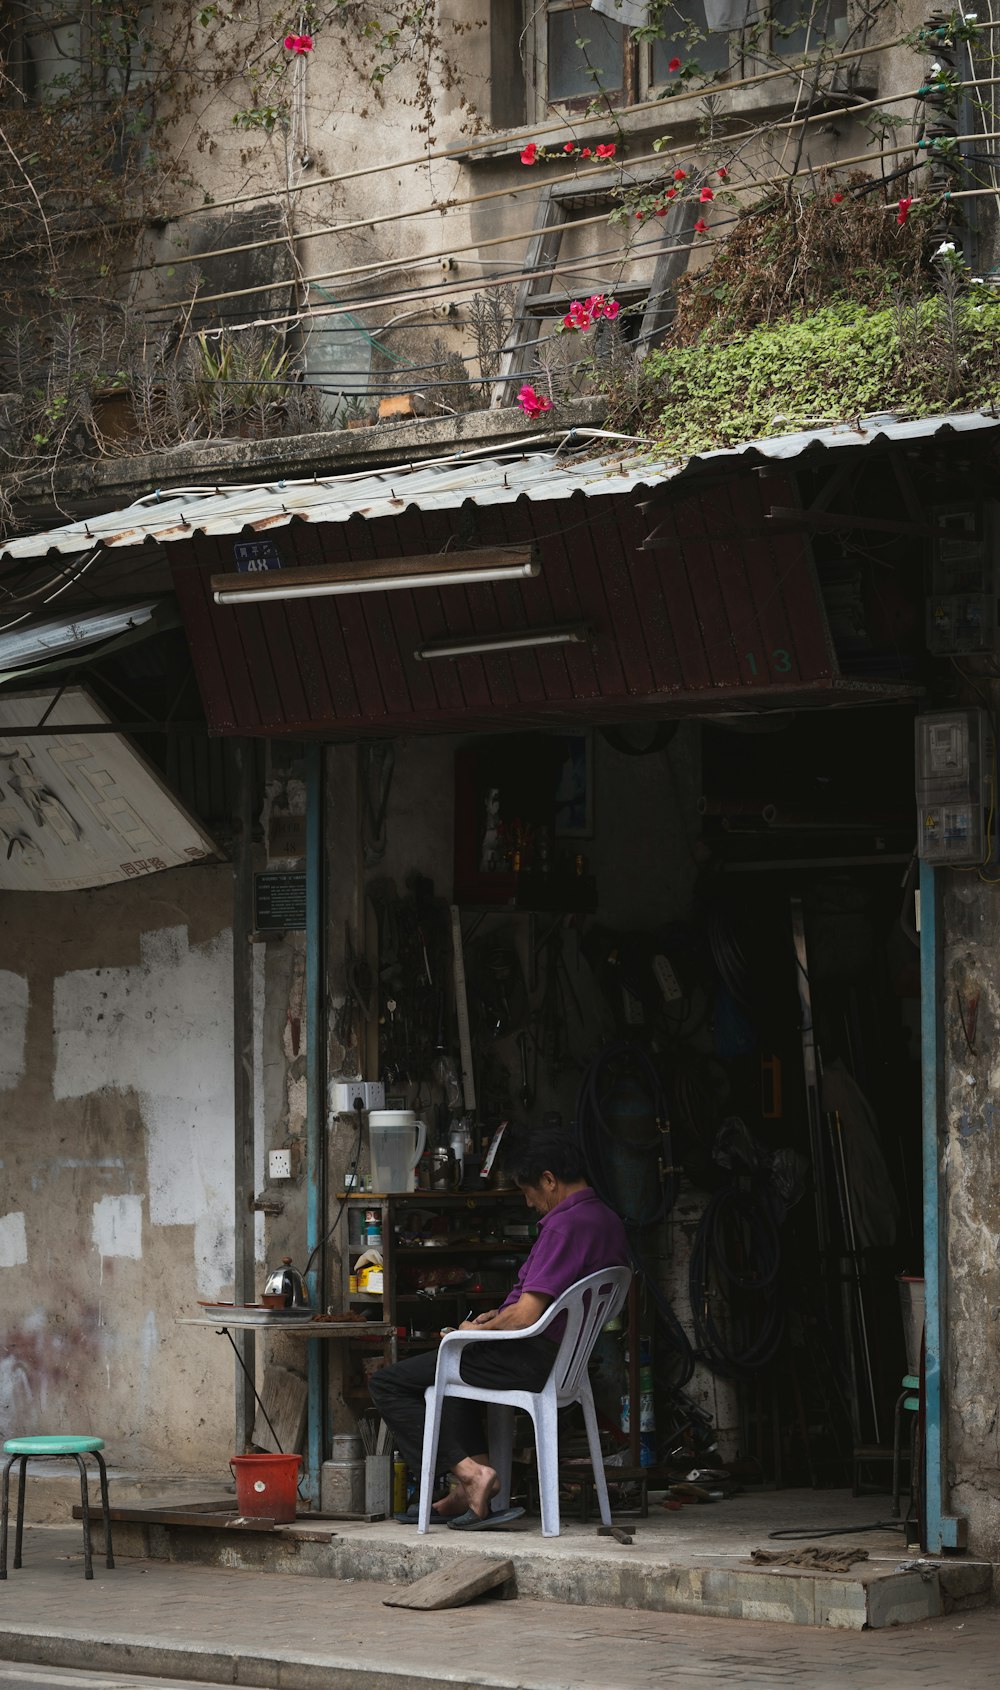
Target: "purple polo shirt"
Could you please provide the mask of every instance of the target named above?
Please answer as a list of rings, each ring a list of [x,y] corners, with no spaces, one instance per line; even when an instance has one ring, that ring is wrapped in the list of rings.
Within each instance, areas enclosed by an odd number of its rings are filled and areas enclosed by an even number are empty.
[[[554,1300],[578,1280],[612,1266],[627,1266],[630,1259],[627,1238],[621,1219],[600,1199],[591,1187],[572,1193],[539,1220],[537,1237],[519,1272],[514,1286],[501,1307],[517,1302],[523,1292],[534,1292]],[[565,1317],[561,1317],[543,1334],[557,1344],[561,1340],[565,1327]]]

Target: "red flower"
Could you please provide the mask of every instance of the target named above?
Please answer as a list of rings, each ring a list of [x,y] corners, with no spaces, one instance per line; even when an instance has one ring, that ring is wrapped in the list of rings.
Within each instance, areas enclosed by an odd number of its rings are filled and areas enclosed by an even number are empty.
[[[581,158],[586,158],[588,159],[592,156],[590,147],[586,147],[581,150]]]
[[[707,225],[703,218],[699,218],[694,225],[694,232],[701,234],[707,232]]]
[[[575,149],[574,143],[570,142],[564,143],[563,151],[568,154],[573,153]]]
[[[830,202],[835,205],[843,202],[845,196],[844,196],[843,192],[838,191],[833,194]]]
[[[284,37],[284,46],[286,50],[296,55],[300,56],[310,53],[313,49],[313,38],[307,34],[291,35]]]
[[[681,65],[681,60],[679,57],[675,57],[669,62],[668,71],[672,73],[677,71]]]
[[[725,167],[719,167],[717,171],[718,177],[723,181],[727,179],[729,175],[729,170]]]
[[[636,220],[641,222],[644,218],[644,214],[642,210],[637,210],[635,214]]]
[[[619,303],[613,300],[606,302],[605,295],[595,294],[582,301],[572,301],[569,310],[563,320],[563,327],[584,332],[603,316],[612,321],[619,313]],[[641,220],[646,214],[638,210],[636,216]]]
[[[664,205],[658,205],[655,209],[655,215],[658,217],[665,217],[667,209]]]
[[[536,143],[532,142],[527,144],[520,156],[522,164],[527,165],[533,165],[537,162],[538,148]]]
[[[703,204],[714,200],[714,192],[710,187],[705,186],[701,189],[700,196],[700,200]]]
[[[518,396],[518,402],[527,416],[533,420],[539,415],[552,408],[552,401],[536,393],[532,386],[525,384],[520,390]]]
[[[603,143],[596,146],[595,151],[595,156],[600,159],[615,157],[616,151],[616,144],[612,143]]]
[[[671,188],[666,191],[666,197],[668,200],[676,197],[677,190],[675,188]]]
[[[913,199],[912,195],[899,198],[898,207],[897,223],[901,226],[905,224],[908,218]]]
[[[585,304],[578,301],[572,301],[569,310],[563,321],[564,327],[579,331],[585,330],[591,326],[591,301],[588,300]]]
[[[674,181],[680,181],[685,180],[687,174],[683,169],[679,168],[674,171]]]

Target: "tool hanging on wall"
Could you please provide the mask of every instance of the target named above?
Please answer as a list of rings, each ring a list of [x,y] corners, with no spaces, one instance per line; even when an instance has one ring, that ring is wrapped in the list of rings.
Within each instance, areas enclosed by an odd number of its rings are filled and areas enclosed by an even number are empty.
[[[450,1048],[448,960],[451,947],[446,904],[435,896],[433,881],[414,873],[407,879],[407,895],[397,897],[393,881],[376,882],[368,891],[379,919],[379,1071],[389,1085],[414,1085],[433,1080],[433,1070]]]
[[[851,1422],[856,1443],[862,1441],[862,1418],[858,1371],[859,1350],[872,1411],[874,1437],[878,1439],[877,1402],[851,1196],[842,1138],[831,1117],[823,1113],[821,1100],[822,1058],[815,1035],[803,902],[795,896],[791,900],[791,921],[802,1022],[803,1067],[806,1087],[810,1143],[820,1259],[830,1260],[831,1238],[829,1219],[828,1167],[824,1129],[830,1141],[830,1156],[843,1238],[843,1254],[838,1257],[842,1342],[848,1373]]]
[[[524,1110],[528,1111],[533,1105],[535,1093],[533,1087],[529,1082],[528,1069],[528,1035],[526,1031],[522,1031],[518,1036],[518,1042],[521,1070],[521,1083],[520,1101]],[[535,1044],[535,1059],[537,1067],[537,1044]]]
[[[862,1278],[841,1120],[839,1112],[834,1111],[826,1116],[830,1136],[833,1161],[844,1239],[853,1287],[861,1351],[872,1414],[872,1422],[875,1444],[880,1442],[879,1418],[869,1339]]]
[[[476,1107],[476,1095],[469,1018],[460,907],[453,904],[450,908],[456,1014],[458,1026],[460,1053],[460,1070],[465,1109],[472,1112]]]

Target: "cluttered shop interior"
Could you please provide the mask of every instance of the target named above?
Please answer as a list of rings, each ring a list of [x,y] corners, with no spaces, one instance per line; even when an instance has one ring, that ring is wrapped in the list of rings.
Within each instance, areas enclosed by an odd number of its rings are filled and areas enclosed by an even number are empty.
[[[534,1239],[537,1217],[503,1175],[504,1132],[560,1128],[573,1136],[590,1184],[625,1223],[635,1274],[629,1300],[597,1338],[589,1362],[604,1466],[614,1510],[724,1503],[738,1494],[794,1488],[883,1493],[886,1512],[910,1509],[917,1415],[898,1408],[918,1369],[922,1318],[919,944],[913,921],[913,709],[900,703],[461,737],[419,736],[329,749],[357,760],[364,878],[328,981],[335,1118],[329,1143],[331,1247],[325,1300],[358,1333],[343,1348],[326,1443],[324,1507],[351,1507],[344,1476],[372,1444],[371,1377],[390,1359],[437,1348],[442,1332],[503,1301]],[[568,1515],[587,1502],[588,1443],[578,1409],[559,1421],[560,1505]],[[515,1435],[512,1498],[537,1515],[537,1480],[528,1424]],[[414,1506],[420,1477],[397,1459],[391,1507]]]

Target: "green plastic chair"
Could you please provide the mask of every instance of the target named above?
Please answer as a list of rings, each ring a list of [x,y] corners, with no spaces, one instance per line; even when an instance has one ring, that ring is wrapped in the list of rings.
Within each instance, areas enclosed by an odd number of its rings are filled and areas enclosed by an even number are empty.
[[[99,1469],[107,1567],[114,1569],[106,1467],[102,1453],[105,1441],[97,1437],[40,1435],[10,1438],[4,1441],[4,1451],[8,1458],[3,1469],[0,1526],[0,1579],[7,1579],[7,1554],[10,1469],[15,1461],[19,1461],[19,1478],[15,1544],[13,1565],[15,1570],[21,1569],[24,1510],[28,1460],[74,1458],[80,1471],[85,1569],[85,1578],[93,1579],[87,1469],[83,1457],[92,1455]]]

